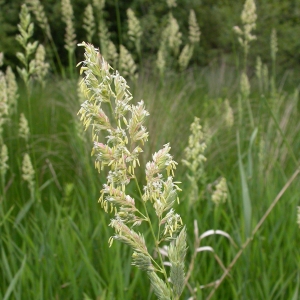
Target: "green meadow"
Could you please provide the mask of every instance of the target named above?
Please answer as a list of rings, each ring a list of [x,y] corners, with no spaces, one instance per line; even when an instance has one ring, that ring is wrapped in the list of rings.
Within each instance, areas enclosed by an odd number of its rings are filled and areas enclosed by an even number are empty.
[[[224,56],[220,57],[210,45],[209,30],[201,21],[197,1],[145,1],[84,1],[81,11],[79,1],[72,2],[63,0],[58,4],[28,0],[22,7],[0,2],[15,22],[9,24],[2,10],[0,18],[4,25],[0,33],[4,39],[0,43],[1,60],[0,87],[0,299],[56,299],[107,300],[152,299],[251,299],[296,300],[300,298],[300,157],[300,119],[299,86],[297,64],[289,65],[287,52],[280,39],[288,25],[278,28],[279,35],[259,13],[267,7],[257,1],[239,1],[238,12],[230,20],[223,18],[231,37],[218,44],[218,52],[225,45]],[[76,45],[83,40],[94,45],[106,61],[125,78],[132,97],[131,104],[136,106],[142,99],[149,114],[143,124],[150,135],[143,146],[134,175],[129,171],[134,179],[126,185],[126,193],[134,199],[139,210],[144,204],[141,192],[147,184],[144,168],[154,155],[168,143],[173,160],[177,162],[173,181],[181,189],[176,191],[179,201],[172,204],[186,228],[186,255],[184,261],[184,285],[178,297],[160,297],[144,270],[133,264],[133,248],[117,240],[110,245],[110,238],[119,234],[109,225],[117,210],[105,212],[98,200],[110,173],[107,165],[99,174],[94,162],[103,158],[91,154],[98,125],[85,127],[79,111],[89,99],[92,88],[84,94],[86,73],[80,74],[85,49]],[[144,222],[139,226],[129,227],[142,233],[149,252],[157,263],[161,256],[167,275],[171,272],[165,245],[170,245],[168,239],[157,247],[150,228]],[[147,222],[155,227],[159,224],[157,209],[148,203]],[[220,6],[216,1],[216,16],[230,16],[228,1]],[[259,30],[263,30],[264,25],[270,27],[269,34],[259,53]],[[97,134],[99,146],[108,143],[107,133],[103,130]],[[174,242],[179,233],[171,226],[170,239]],[[105,69],[105,64],[100,58],[94,68]],[[56,40],[58,25],[61,33]],[[168,281],[176,285],[168,275]],[[111,88],[117,89],[115,81]]]

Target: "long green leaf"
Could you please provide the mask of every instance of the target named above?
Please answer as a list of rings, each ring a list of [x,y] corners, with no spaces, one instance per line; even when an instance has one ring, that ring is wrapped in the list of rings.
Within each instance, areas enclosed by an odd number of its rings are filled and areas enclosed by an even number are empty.
[[[252,209],[248,185],[245,172],[240,149],[240,141],[239,132],[237,132],[237,137],[238,155],[238,159],[240,175],[241,182],[242,188],[242,194],[243,206],[245,225],[245,230],[246,238],[250,236],[251,229]]]
[[[26,255],[23,260],[20,268],[15,275],[10,284],[4,296],[3,300],[7,300],[14,289],[17,283],[19,278],[23,271],[26,261]]]

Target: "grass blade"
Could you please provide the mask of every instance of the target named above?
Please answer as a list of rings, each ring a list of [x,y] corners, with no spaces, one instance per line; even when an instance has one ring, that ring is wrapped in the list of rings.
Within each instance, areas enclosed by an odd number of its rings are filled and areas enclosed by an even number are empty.
[[[239,132],[237,132],[237,136],[238,156],[238,160],[240,175],[242,187],[242,193],[243,207],[245,224],[245,230],[246,238],[250,236],[251,229],[252,209],[248,186],[245,172],[240,149],[240,141]]]
[[[8,300],[16,285],[21,274],[22,274],[25,265],[26,259],[26,255],[23,260],[20,268],[15,275],[10,284],[4,296],[3,300]]]

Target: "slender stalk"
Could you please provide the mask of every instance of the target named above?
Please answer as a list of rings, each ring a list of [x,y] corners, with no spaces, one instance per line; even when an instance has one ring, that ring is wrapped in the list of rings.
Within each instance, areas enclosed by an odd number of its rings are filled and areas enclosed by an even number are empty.
[[[120,15],[119,6],[119,1],[117,0],[115,0],[116,15],[117,19],[118,36],[119,41],[119,45],[122,45],[122,40],[121,25]]]
[[[278,194],[268,209],[253,230],[250,237],[245,241],[241,248],[238,252],[225,271],[218,281],[217,280],[213,289],[210,293],[208,297],[205,299],[207,300],[211,299],[214,294],[218,288],[227,276],[233,267],[244,251],[251,241],[253,240],[254,236],[260,228],[266,219],[285,192],[290,186],[300,172],[300,168],[298,168],[293,174]]]
[[[168,279],[165,268],[164,269],[163,261],[158,245],[158,241],[155,235],[154,231],[149,215],[145,202],[142,199],[142,194],[136,177],[134,177],[135,182],[139,192],[141,199],[141,201],[143,204],[144,209],[146,213],[147,221],[148,221],[150,230],[155,243],[155,248],[158,254],[161,265],[161,268],[159,265],[159,267],[165,278],[165,281],[169,288],[170,290]],[[156,261],[155,263],[157,264]]]

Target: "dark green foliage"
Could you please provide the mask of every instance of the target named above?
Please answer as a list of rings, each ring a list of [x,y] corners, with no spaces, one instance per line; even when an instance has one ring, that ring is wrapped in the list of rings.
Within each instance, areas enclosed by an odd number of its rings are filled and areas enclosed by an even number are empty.
[[[194,9],[202,32],[201,36],[200,45],[193,56],[193,62],[204,66],[216,61],[224,60],[228,63],[234,65],[240,64],[236,54],[240,52],[240,46],[237,41],[236,35],[231,28],[240,24],[240,15],[244,4],[243,0],[235,1],[234,6],[230,0],[218,0],[212,2],[207,0],[199,1],[194,0],[178,1],[177,7],[172,9],[173,16],[178,20],[183,36],[183,44],[187,42],[188,30],[188,17],[190,9]],[[262,57],[263,62],[270,64],[270,37],[273,27],[277,30],[279,45],[278,59],[279,65],[278,72],[282,73],[288,68],[295,68],[300,59],[298,33],[300,33],[300,4],[298,0],[291,0],[287,1],[260,1],[256,3],[258,16],[256,33],[258,38],[252,45],[249,59],[253,67],[257,54]],[[142,50],[143,61],[154,59],[160,43],[160,35],[167,22],[168,7],[164,1],[147,1],[135,0],[129,1],[107,0],[104,11],[104,16],[113,42],[117,45],[121,42],[131,50],[135,49],[127,37],[127,21],[126,10],[129,6],[134,10],[143,27]],[[15,54],[18,46],[14,38],[17,32],[16,25],[19,21],[18,17],[20,6],[24,2],[20,0],[12,1],[1,1],[0,19],[1,24],[0,33],[0,51],[5,52],[6,64],[16,64]],[[48,18],[55,43],[63,63],[67,64],[64,46],[64,24],[61,20],[61,1],[48,0],[42,2]],[[72,0],[74,12],[77,38],[79,42],[85,39],[85,33],[82,27],[83,11],[89,1]],[[47,46],[48,42],[39,28],[35,26],[35,38]],[[100,45],[97,33],[92,41],[96,45]],[[120,17],[121,33],[118,28],[117,13]],[[50,50],[48,55],[52,55]]]

